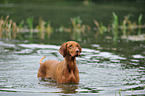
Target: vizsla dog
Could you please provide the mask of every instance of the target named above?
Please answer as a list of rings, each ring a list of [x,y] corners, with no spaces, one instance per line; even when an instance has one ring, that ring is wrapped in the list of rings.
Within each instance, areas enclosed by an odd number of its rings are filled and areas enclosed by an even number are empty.
[[[57,83],[79,83],[79,73],[78,68],[76,64],[76,57],[80,56],[80,54],[82,50],[80,46],[77,42],[73,41],[68,41],[70,42],[67,42],[61,45],[61,46],[59,50],[60,54],[63,55],[64,59],[63,61],[50,60],[43,62],[41,61],[46,57],[43,57],[41,58],[39,64],[40,62],[40,66],[37,77],[48,78],[50,78],[57,81]]]

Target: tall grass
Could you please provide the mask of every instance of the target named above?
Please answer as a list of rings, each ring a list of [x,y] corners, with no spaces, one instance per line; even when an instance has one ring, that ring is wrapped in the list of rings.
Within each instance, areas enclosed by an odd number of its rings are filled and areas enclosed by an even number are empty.
[[[99,22],[95,20],[94,21],[95,25],[96,25],[98,30],[97,30],[100,34],[104,34],[103,33],[108,31],[107,27],[102,24],[104,23],[100,23],[99,25]]]
[[[90,26],[88,25],[83,24],[82,21],[79,16],[77,17],[71,18],[72,27],[72,31],[75,32],[83,32],[84,33],[90,31]]]
[[[141,29],[142,21],[141,23],[142,17],[144,15],[140,14],[138,18],[138,24],[139,26],[138,31],[138,35],[142,34],[141,33]]]
[[[45,37],[50,38],[51,35],[53,31],[53,28],[51,26],[51,22],[50,21],[46,22],[40,17],[39,20],[39,24],[36,28],[39,30],[38,37],[41,39],[45,39]],[[46,35],[47,35],[47,36],[46,37]]]
[[[118,27],[119,25],[118,21],[118,17],[114,12],[112,13],[113,17],[112,27],[113,39],[115,41],[117,41],[118,37]]]
[[[3,17],[1,17],[0,22],[0,39],[6,38],[7,39],[11,39],[9,40],[14,39],[17,37],[17,33],[19,29],[15,22],[10,19],[9,21],[9,16],[7,16],[4,20]]]
[[[70,19],[71,23],[71,24],[68,28],[64,26],[60,26],[59,28],[55,28],[55,29],[51,26],[51,22],[49,21],[45,21],[41,18],[39,18],[39,22],[37,26],[35,28],[33,25],[34,18],[32,17],[27,18],[26,20],[22,20],[19,24],[19,25],[11,19],[9,19],[9,16],[5,17],[6,18],[1,17],[0,20],[0,39],[10,39],[21,38],[21,35],[19,34],[26,32],[28,29],[29,34],[29,38],[33,39],[33,35],[34,31],[36,32],[37,36],[41,39],[50,38],[52,33],[56,30],[60,32],[68,32],[72,34],[72,38],[75,39],[80,40],[82,35],[88,34],[91,31],[96,31],[100,34],[103,35],[103,34],[108,32],[109,34],[111,33],[113,37],[112,37],[114,41],[117,41],[118,37],[119,39],[119,34],[126,36],[130,35],[131,32],[135,32],[136,29],[138,29],[138,33],[136,32],[139,36],[141,33],[141,28],[145,28],[145,23],[143,26],[142,21],[143,16],[141,13],[139,16],[137,21],[138,21],[137,23],[130,20],[131,15],[124,16],[124,18],[123,20],[119,22],[119,19],[116,13],[113,12],[112,15],[112,23],[107,26],[106,27],[103,23],[96,21],[98,20],[94,20],[94,24],[97,26],[94,28],[92,28],[88,25],[83,24],[83,22],[79,16]],[[26,25],[24,24],[27,24],[27,27],[25,27]]]
[[[30,17],[26,19],[26,21],[28,25],[30,33],[29,36],[31,39],[33,36],[33,17]]]
[[[46,27],[45,31],[47,34],[47,38],[50,38],[52,33],[53,33],[53,29],[51,25],[51,21],[47,21],[49,22],[46,22],[45,29]]]
[[[76,40],[80,40],[79,41],[81,40],[81,36],[85,34],[86,32],[90,32],[91,29],[89,25],[87,25],[83,24],[81,19],[79,18],[81,17],[73,17],[75,18],[71,18],[72,28],[72,32],[71,30],[72,34],[72,38]]]

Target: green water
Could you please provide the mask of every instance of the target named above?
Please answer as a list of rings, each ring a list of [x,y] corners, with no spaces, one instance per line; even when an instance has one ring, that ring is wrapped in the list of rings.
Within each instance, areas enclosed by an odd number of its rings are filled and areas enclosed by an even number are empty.
[[[46,21],[50,20],[52,24],[52,26],[56,27],[56,28],[61,26],[62,25],[69,27],[70,22],[70,18],[80,16],[81,20],[82,18],[83,23],[88,25],[95,26],[94,22],[92,21],[96,20],[99,22],[103,22],[103,24],[108,25],[110,24],[112,17],[112,12],[114,12],[118,15],[120,19],[121,22],[125,15],[131,14],[132,17],[130,19],[134,21],[137,21],[137,19],[140,13],[144,14],[143,15],[143,21],[145,21],[145,19],[144,2],[103,2],[105,3],[99,2],[94,2],[90,3],[87,7],[82,1],[71,1],[71,0],[67,2],[59,1],[45,1],[47,0],[37,1],[36,2],[29,0],[23,1],[19,1],[19,3],[13,2],[16,0],[10,1],[12,0],[6,0],[10,2],[4,4],[0,4],[0,16],[5,16],[10,15],[10,18],[18,23],[20,23],[20,21],[24,20],[29,17],[34,17],[34,25],[38,25],[38,21],[39,17],[41,17]]]
[[[76,34],[72,33],[63,32],[59,32],[56,30],[49,36],[51,37],[43,40],[38,39],[38,37],[34,32],[33,39],[29,40],[29,33],[21,34],[23,39],[9,40],[0,40],[0,96],[41,96],[39,95],[48,96],[72,95],[85,96],[117,96],[134,95],[143,96],[145,93],[145,41],[135,41],[127,40],[119,38],[117,41],[113,41],[112,36],[108,33],[101,35],[91,31],[87,33]],[[29,1],[25,2],[24,1],[17,3],[13,2],[9,2],[4,4],[0,4],[0,16],[10,15],[10,18],[18,23],[28,17],[34,17],[34,25],[37,25],[39,16],[46,20],[44,21],[51,20],[53,25],[57,28],[61,25],[70,26],[70,18],[76,16],[80,16],[83,22],[93,27],[94,26],[93,21],[95,19],[107,25],[110,24],[110,20],[112,15],[112,12],[116,12],[121,20],[126,15],[130,13],[132,14],[131,20],[136,20],[141,12],[143,15],[143,23],[145,14],[144,9],[144,3],[129,2],[117,3],[118,2],[112,3],[107,2],[101,3],[95,2],[88,6],[84,5],[83,2],[53,2],[38,2],[34,3]],[[37,74],[39,67],[39,61],[43,56],[47,56],[44,60],[50,60],[50,59],[62,61],[63,57],[59,53],[60,45],[69,40],[75,40],[81,45],[82,49],[81,57],[77,57],[77,65],[79,70],[80,78],[80,83],[76,85],[77,84],[58,84],[54,81],[50,80],[40,80],[37,78]],[[144,33],[144,30],[141,31]]]
[[[5,96],[11,94],[11,96],[17,96],[22,95],[20,96],[33,95],[35,96],[40,95],[68,95],[74,95],[72,94],[81,95],[92,95],[97,96],[95,95],[108,96],[119,96],[120,89],[122,95],[129,95],[133,94],[138,95],[145,94],[144,90],[145,90],[145,63],[145,57],[142,51],[138,53],[133,50],[135,49],[128,49],[131,51],[123,52],[119,52],[120,49],[125,50],[125,48],[118,48],[112,47],[104,47],[98,43],[89,45],[93,48],[83,48],[81,56],[77,58],[77,63],[79,71],[80,77],[80,82],[78,85],[74,84],[58,84],[54,81],[50,80],[39,80],[37,77],[37,73],[39,66],[39,59],[44,56],[48,57],[43,61],[52,59],[61,61],[63,58],[58,51],[60,46],[56,45],[34,44],[29,44],[22,42],[14,41],[12,42],[0,41],[0,77],[1,75],[0,82],[0,95]],[[125,46],[122,43],[121,46]],[[140,46],[141,50],[143,48]]]

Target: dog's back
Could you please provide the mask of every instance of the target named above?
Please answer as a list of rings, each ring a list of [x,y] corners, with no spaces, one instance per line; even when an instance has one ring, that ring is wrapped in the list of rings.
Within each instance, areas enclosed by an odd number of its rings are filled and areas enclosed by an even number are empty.
[[[39,68],[37,77],[48,78],[56,79],[55,72],[58,65],[60,61],[54,60],[48,60],[44,62],[41,61],[46,57],[43,57],[41,58],[39,64],[40,62],[40,68]]]

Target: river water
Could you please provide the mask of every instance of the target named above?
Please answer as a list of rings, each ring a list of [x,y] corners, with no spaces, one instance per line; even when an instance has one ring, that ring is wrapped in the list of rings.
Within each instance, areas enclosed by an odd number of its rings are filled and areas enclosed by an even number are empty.
[[[49,95],[53,96],[64,95],[74,95],[82,96],[86,95],[103,96],[111,96],[136,95],[143,96],[145,93],[145,73],[144,56],[140,54],[135,54],[131,56],[129,60],[124,56],[110,52],[104,51],[98,48],[99,49],[91,48],[93,49],[87,48],[82,48],[81,57],[77,57],[77,65],[79,70],[80,78],[80,83],[76,85],[77,84],[57,84],[56,82],[49,79],[44,80],[40,80],[37,78],[37,74],[39,66],[39,61],[41,57],[46,56],[44,61],[52,59],[62,61],[63,57],[59,53],[60,45],[37,44],[32,43],[30,44],[23,42],[15,41],[9,42],[11,41],[0,41],[0,92],[1,96],[9,96],[7,95],[16,96],[26,96],[33,95],[31,96]],[[94,47],[98,47],[101,45],[95,44],[90,45]]]
[[[57,2],[50,0],[51,2],[44,0],[34,2],[33,0],[2,0],[2,3],[0,5],[0,14],[4,19],[8,14],[10,19],[11,19],[19,25],[22,20],[26,21],[26,18],[30,17],[34,17],[34,29],[38,24],[40,16],[46,21],[51,21],[51,24],[55,31],[42,41],[37,34],[33,33],[33,38],[29,39],[29,33],[23,33],[18,35],[16,40],[0,40],[0,96],[41,96],[39,95],[48,96],[65,96],[69,95],[86,96],[123,96],[127,95],[138,96],[145,96],[145,41],[144,43],[145,38],[143,34],[145,30],[141,30],[141,34],[143,38],[141,41],[131,41],[137,38],[126,39],[128,38],[122,39],[120,38],[123,33],[121,32],[117,33],[120,35],[114,42],[111,32],[107,32],[103,34],[96,32],[77,33],[59,32],[55,29],[59,29],[61,25],[62,26],[70,28],[71,24],[70,18],[79,16],[81,19],[83,24],[89,25],[92,29],[95,27],[94,20],[97,20],[101,25],[101,21],[105,26],[111,25],[112,16],[112,12],[116,13],[119,19],[119,25],[123,20],[125,16],[130,15],[129,19],[133,22],[137,22],[139,14],[143,14],[142,24],[144,24],[145,17],[144,5],[145,5],[143,0],[138,0],[138,2],[93,2],[89,5],[85,5],[81,0],[78,3],[77,1],[61,2],[62,1]],[[81,45],[82,49],[81,57],[77,57],[77,65],[79,70],[80,80],[80,84],[58,84],[50,79],[40,80],[37,78],[37,74],[39,67],[39,61],[43,56],[47,56],[44,61],[52,59],[62,61],[64,57],[59,54],[60,45],[69,40],[73,40],[78,42]],[[138,34],[137,30],[133,30],[133,32],[128,32],[127,36],[136,35]],[[138,36],[137,39],[141,39]],[[25,21],[24,24],[27,25]],[[29,26],[24,26],[27,28]]]

